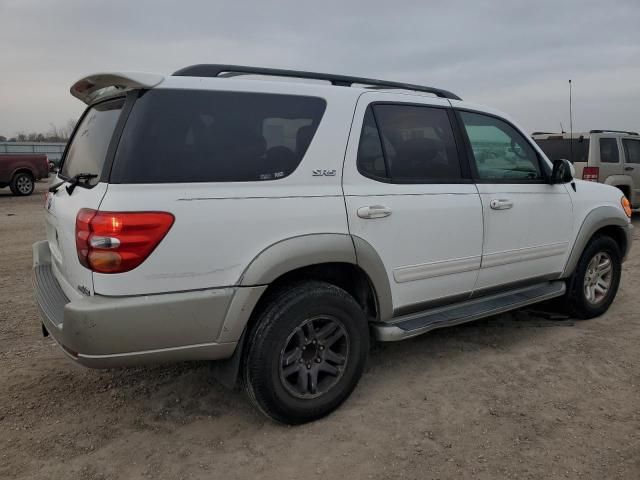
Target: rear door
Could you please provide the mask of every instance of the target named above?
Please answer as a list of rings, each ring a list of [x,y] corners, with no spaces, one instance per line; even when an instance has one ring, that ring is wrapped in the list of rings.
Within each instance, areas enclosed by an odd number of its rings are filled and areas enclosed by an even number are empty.
[[[524,281],[557,277],[561,272],[570,249],[570,240],[573,222],[571,199],[564,184],[551,185],[547,183],[542,160],[524,135],[507,121],[501,118],[475,111],[459,110],[459,117],[470,146],[472,159],[471,167],[481,199],[484,218],[484,236],[482,262],[475,294],[486,293],[495,287],[504,287]]]
[[[482,209],[476,188],[468,177],[468,165],[457,147],[459,143],[451,123],[452,111],[447,100],[398,94],[368,93],[361,96],[357,106],[344,167],[343,184],[350,233],[371,245],[383,262],[391,288],[395,315],[423,309],[438,303],[445,303],[469,297],[476,282],[482,249]]]
[[[624,167],[625,173],[632,177],[633,183],[633,194],[630,200],[633,203],[634,207],[637,206],[640,195],[640,139],[624,138],[623,137],[622,142],[624,154]]]
[[[625,174],[621,160],[621,156],[619,150],[618,140],[617,137],[611,136],[609,137],[600,137],[598,141],[598,150],[600,163],[599,180],[601,182],[606,183],[607,178],[614,175],[621,175]]]
[[[75,239],[75,222],[78,211],[83,208],[98,209],[107,189],[107,183],[102,181],[103,169],[111,141],[124,106],[124,98],[105,101],[90,107],[83,116],[71,140],[59,172],[52,180],[52,185],[65,181],[55,193],[48,193],[45,203],[47,238],[51,252],[54,274],[68,297],[73,298],[79,294],[88,295],[93,294],[92,272],[80,264],[77,254]],[[96,178],[80,183],[74,188],[70,189],[73,177],[82,173],[95,174]]]

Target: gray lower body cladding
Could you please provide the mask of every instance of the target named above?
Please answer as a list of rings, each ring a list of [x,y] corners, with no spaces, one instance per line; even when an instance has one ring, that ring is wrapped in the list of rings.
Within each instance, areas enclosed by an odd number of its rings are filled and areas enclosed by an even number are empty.
[[[34,292],[45,329],[71,358],[79,363],[90,367],[101,368],[187,360],[214,360],[228,358],[232,355],[242,332],[236,325],[247,321],[239,315],[234,299],[258,298],[264,287],[235,287],[132,297],[107,297],[96,295],[70,301],[63,293],[45,253],[34,260],[33,279]],[[48,249],[45,241],[34,245],[34,258],[38,249]],[[229,312],[234,312],[234,318],[229,318]],[[231,333],[238,331],[237,337]]]

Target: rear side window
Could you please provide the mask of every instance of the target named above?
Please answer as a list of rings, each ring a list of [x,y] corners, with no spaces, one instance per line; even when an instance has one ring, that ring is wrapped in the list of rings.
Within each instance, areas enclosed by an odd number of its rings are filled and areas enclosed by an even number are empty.
[[[574,162],[588,162],[589,149],[590,139],[582,137],[574,138],[572,143],[569,139],[560,138],[536,139],[535,141],[551,161],[562,159],[572,160]]]
[[[625,159],[626,163],[640,163],[640,140],[622,139],[623,146],[625,153]]]
[[[286,95],[232,92],[174,90],[158,89],[146,92],[137,100],[127,121],[117,152],[110,178],[111,183],[162,183],[262,181],[283,178],[293,172],[301,161],[317,129],[327,104],[321,98]]]
[[[600,161],[603,163],[619,163],[619,154],[617,142],[617,139],[613,138],[600,138],[599,142],[600,144]]]
[[[404,105],[379,104],[368,107],[365,115],[358,153],[358,169],[366,176],[398,183],[407,183],[459,181],[461,177],[460,165],[453,133],[446,109],[418,106]]]
[[[108,147],[124,104],[124,99],[118,99],[98,104],[90,108],[82,119],[69,146],[61,171],[62,175],[69,178],[82,173],[96,174],[100,177],[106,157]],[[97,183],[98,179],[94,179],[90,183]]]

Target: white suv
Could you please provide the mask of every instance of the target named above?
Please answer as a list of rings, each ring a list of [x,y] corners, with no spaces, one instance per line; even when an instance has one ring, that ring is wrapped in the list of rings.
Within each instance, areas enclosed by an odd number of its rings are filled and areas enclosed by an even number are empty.
[[[224,65],[196,65],[168,75],[114,73],[92,75],[75,83],[70,92],[88,104],[69,144],[46,201],[47,240],[34,244],[34,291],[42,314],[44,334],[51,334],[69,357],[83,365],[100,368],[162,361],[215,360],[216,376],[228,386],[240,378],[255,405],[272,419],[300,424],[329,413],[348,397],[364,370],[371,336],[380,341],[402,340],[439,328],[485,317],[556,297],[577,318],[590,318],[605,313],[617,293],[622,263],[631,245],[630,209],[618,188],[573,179],[568,161],[549,162],[541,150],[510,119],[497,112],[461,101],[456,95],[441,89],[344,76]]]

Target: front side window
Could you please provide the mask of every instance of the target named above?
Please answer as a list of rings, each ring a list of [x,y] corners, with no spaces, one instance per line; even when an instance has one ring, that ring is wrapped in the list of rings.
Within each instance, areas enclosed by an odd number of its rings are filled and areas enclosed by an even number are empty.
[[[473,153],[473,157],[477,178],[484,180],[492,180],[504,182],[515,181],[537,181],[544,180],[537,154],[521,133],[506,122],[495,117],[471,112],[461,111],[460,115],[470,142]]]
[[[67,178],[83,173],[98,175],[98,178],[92,180],[88,183],[94,184],[98,182],[106,157],[108,147],[113,135],[116,125],[124,104],[124,99],[117,99],[97,104],[89,109],[82,119],[69,146],[60,174]]]
[[[137,100],[127,120],[114,161],[110,182],[117,183],[238,182],[275,180],[286,177],[294,171],[300,163],[315,134],[327,104],[322,98],[288,95],[238,92],[155,89],[148,91]]]
[[[624,139],[622,140],[625,153],[625,159],[626,163],[640,163],[640,140]]]
[[[619,154],[617,142],[617,138],[600,138],[600,161],[604,163],[619,163]]]
[[[401,183],[408,183],[460,181],[461,176],[460,165],[453,133],[447,111],[441,108],[393,104],[378,104],[368,107],[365,115],[358,153],[358,168],[362,174],[383,180]]]

